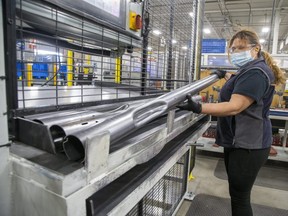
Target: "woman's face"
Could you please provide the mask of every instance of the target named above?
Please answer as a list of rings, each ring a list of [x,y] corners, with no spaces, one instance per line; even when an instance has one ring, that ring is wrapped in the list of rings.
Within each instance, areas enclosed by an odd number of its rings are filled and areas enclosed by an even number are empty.
[[[253,44],[249,44],[247,40],[236,38],[233,42],[230,48],[229,47],[229,52],[230,54],[250,50],[251,55],[254,59],[257,58],[258,52],[255,45]]]

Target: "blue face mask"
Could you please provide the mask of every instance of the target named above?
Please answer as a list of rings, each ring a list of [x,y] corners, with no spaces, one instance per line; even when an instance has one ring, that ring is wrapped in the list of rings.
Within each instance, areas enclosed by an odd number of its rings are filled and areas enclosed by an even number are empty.
[[[255,59],[252,57],[250,51],[252,50],[248,50],[246,51],[234,53],[231,54],[230,57],[232,64],[233,64],[237,67],[240,67],[253,60]]]

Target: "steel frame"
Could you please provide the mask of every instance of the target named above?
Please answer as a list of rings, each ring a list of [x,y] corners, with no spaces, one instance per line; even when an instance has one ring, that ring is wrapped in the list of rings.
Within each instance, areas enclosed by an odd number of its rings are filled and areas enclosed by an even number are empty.
[[[13,212],[17,215],[19,212],[31,215],[35,215],[40,211],[48,215],[86,215],[86,209],[84,200],[138,164],[144,163],[156,155],[163,147],[168,142],[192,126],[197,122],[206,116],[202,115],[197,116],[191,113],[187,114],[175,119],[169,126],[165,124],[136,137],[131,139],[130,144],[109,155],[109,134],[98,135],[88,140],[87,151],[88,152],[84,168],[76,163],[71,163],[68,167],[69,172],[63,172],[64,168],[53,171],[40,164],[31,161],[32,158],[37,158],[37,155],[43,155],[43,151],[41,151],[29,146],[17,145],[13,146],[11,160],[13,168],[12,181],[13,190],[17,191],[14,195],[13,199],[15,203]],[[156,173],[152,181],[150,179],[123,201],[117,208],[124,212],[128,212],[144,193],[148,191],[150,186],[159,180],[164,173],[190,148],[189,143],[196,141],[209,126],[209,121],[193,134],[190,140],[177,151],[165,165]],[[99,145],[93,145],[93,140],[97,140]],[[117,215],[118,210],[108,214]],[[174,128],[168,135],[168,128]],[[23,200],[21,196],[25,195],[28,199]],[[138,148],[142,148],[141,152]],[[98,155],[95,159],[96,154]]]

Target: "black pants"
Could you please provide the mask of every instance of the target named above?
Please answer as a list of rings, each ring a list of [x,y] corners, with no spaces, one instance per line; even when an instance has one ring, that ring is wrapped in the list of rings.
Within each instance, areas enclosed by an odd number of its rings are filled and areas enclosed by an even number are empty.
[[[270,148],[257,150],[239,149],[224,148],[224,158],[229,185],[229,191],[231,199],[232,212],[232,216],[253,216],[250,200],[251,191],[259,170],[263,166],[267,159],[269,155]]]

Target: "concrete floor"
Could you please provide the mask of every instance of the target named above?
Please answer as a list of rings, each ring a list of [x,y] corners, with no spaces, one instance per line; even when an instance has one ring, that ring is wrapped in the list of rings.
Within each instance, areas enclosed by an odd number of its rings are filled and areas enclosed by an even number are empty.
[[[217,165],[219,158],[214,156],[209,156],[201,154],[201,150],[197,150],[195,166],[192,173],[195,178],[188,182],[188,192],[192,192],[194,195],[201,194],[207,194],[219,197],[229,198],[228,185],[228,181],[220,179],[214,176],[214,171]],[[288,210],[288,204],[287,206],[288,198],[288,191],[281,190],[254,185],[251,199],[252,203],[277,208]],[[189,208],[192,201],[184,200],[177,213],[176,216],[185,216]],[[288,179],[287,182],[288,185]]]

